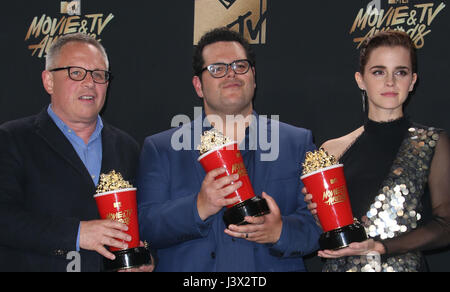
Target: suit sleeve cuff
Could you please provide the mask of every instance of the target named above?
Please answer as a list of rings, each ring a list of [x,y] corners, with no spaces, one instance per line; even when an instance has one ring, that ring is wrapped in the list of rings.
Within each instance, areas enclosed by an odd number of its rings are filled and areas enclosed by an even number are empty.
[[[194,196],[193,205],[193,210],[195,225],[196,225],[201,236],[206,237],[208,234],[211,227],[212,218],[213,216],[208,217],[207,219],[203,221],[200,217],[198,211],[197,204],[197,200],[198,194]]]
[[[80,239],[80,235],[81,221],[78,227],[77,239],[76,244],[76,251],[78,251],[79,253],[80,249],[80,244],[79,246],[80,242],[79,243]]]

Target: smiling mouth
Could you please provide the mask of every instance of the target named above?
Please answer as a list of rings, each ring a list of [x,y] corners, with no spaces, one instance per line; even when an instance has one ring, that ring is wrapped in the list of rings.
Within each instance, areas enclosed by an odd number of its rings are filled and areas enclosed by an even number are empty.
[[[229,88],[240,87],[241,85],[241,84],[237,82],[232,82],[234,83],[229,83],[223,86],[223,88]]]
[[[80,95],[79,100],[94,100],[94,96],[89,96],[85,95],[87,96],[81,96]]]

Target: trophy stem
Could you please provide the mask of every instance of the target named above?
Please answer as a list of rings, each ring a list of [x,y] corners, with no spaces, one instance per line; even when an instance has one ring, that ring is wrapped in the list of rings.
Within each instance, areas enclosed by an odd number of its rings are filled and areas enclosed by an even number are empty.
[[[247,216],[258,217],[270,213],[270,210],[265,199],[255,196],[251,198],[233,206],[225,211],[224,214],[223,219],[227,228],[231,224],[238,225],[242,225],[249,224],[243,219]]]
[[[110,260],[106,258],[103,258],[104,265],[105,271],[112,272],[120,270],[124,270],[138,267],[144,265],[151,265],[151,257],[149,249],[145,247],[137,247],[129,249],[111,252],[116,256],[115,260]]]
[[[321,249],[335,250],[343,248],[348,246],[352,242],[361,242],[368,239],[364,228],[359,222],[355,222],[355,223],[336,229],[326,232],[321,235],[319,239],[319,244]]]

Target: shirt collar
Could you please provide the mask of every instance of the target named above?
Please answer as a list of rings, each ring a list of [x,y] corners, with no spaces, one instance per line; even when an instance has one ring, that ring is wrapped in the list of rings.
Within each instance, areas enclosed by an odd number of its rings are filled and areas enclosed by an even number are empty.
[[[245,137],[238,146],[241,152],[246,152],[250,150],[250,130],[255,131],[257,130],[257,123],[253,122],[246,128],[245,133]],[[202,116],[201,114],[202,122],[202,135],[204,131],[212,130],[211,129],[213,128],[209,121],[206,117],[206,114],[204,110],[202,110]],[[258,115],[254,109],[251,114],[255,117],[256,122],[257,121],[259,116]]]
[[[49,115],[55,123],[60,130],[64,133],[71,132],[76,135],[76,133],[56,115],[52,109],[52,104],[49,104],[47,111]],[[93,141],[99,137],[103,128],[103,123],[101,118],[98,114],[97,117],[96,127],[94,131],[89,139],[89,144],[92,140]]]

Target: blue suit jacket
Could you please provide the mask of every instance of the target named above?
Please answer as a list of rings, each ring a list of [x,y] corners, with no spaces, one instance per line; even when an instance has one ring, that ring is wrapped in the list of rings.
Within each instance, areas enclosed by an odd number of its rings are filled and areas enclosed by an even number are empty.
[[[312,252],[318,248],[318,238],[321,232],[307,208],[301,192],[303,186],[300,180],[303,159],[306,152],[315,149],[310,131],[267,119],[262,119],[256,121],[266,124],[270,138],[271,126],[279,126],[279,157],[274,161],[261,161],[261,155],[268,152],[256,148],[253,176],[253,187],[257,196],[264,191],[273,197],[281,211],[283,223],[282,233],[278,242],[274,244],[260,244],[229,236],[224,233],[225,227],[222,217],[224,209],[203,222],[199,217],[196,203],[202,182],[206,174],[198,161],[199,153],[196,149],[176,151],[171,145],[172,136],[182,129],[175,128],[146,138],[142,149],[137,180],[139,217],[141,237],[149,242],[157,251],[159,261],[155,271],[300,271],[305,269],[302,256]],[[182,128],[192,134],[192,141],[198,133],[193,128],[198,119]]]

